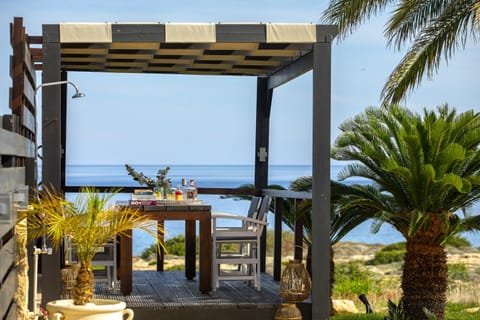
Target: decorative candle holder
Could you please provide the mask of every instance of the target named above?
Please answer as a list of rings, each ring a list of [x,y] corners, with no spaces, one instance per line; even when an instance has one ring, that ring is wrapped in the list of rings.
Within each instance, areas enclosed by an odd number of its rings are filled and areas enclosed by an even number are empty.
[[[279,287],[280,295],[285,302],[277,311],[275,315],[275,320],[300,320],[302,319],[300,310],[296,307],[295,303],[301,302],[308,298],[311,292],[311,279],[305,267],[300,260],[290,260],[281,276]]]

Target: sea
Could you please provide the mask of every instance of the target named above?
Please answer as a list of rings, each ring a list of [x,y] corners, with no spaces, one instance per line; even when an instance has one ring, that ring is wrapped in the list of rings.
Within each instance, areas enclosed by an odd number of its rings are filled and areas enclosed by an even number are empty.
[[[193,179],[198,187],[215,188],[234,188],[247,184],[254,184],[254,165],[169,165],[170,169],[167,176],[171,180],[173,188],[184,179]],[[140,185],[129,176],[123,164],[107,165],[66,165],[66,186],[131,186],[146,187]],[[372,221],[367,221],[354,229],[341,240],[345,242],[357,242],[371,244],[389,244],[404,241],[403,236],[388,224],[384,224],[376,234],[371,232]],[[269,170],[269,185],[277,184],[288,188],[291,182],[300,177],[313,175],[311,165],[270,165]],[[224,212],[241,215],[245,215],[250,202],[244,200],[224,199],[216,195],[199,195],[199,199],[204,203],[212,206],[212,212]],[[151,245],[154,241],[148,234],[139,230],[133,230],[133,255],[140,255],[143,250]],[[165,239],[171,238],[184,233],[184,221],[165,221]],[[154,179],[159,169],[164,169],[165,165],[132,165],[137,172],[141,172]],[[471,242],[474,247],[480,246],[480,235],[476,233],[466,233],[461,235]],[[337,179],[338,173],[343,169],[344,165],[332,165],[330,173],[333,180]],[[120,193],[111,201],[125,201],[130,198],[130,194]],[[360,178],[343,181],[347,183],[363,183],[367,181]],[[268,218],[269,228],[273,228],[273,214],[269,214]],[[76,196],[74,194],[66,194],[67,198]],[[283,229],[289,230],[284,224]]]

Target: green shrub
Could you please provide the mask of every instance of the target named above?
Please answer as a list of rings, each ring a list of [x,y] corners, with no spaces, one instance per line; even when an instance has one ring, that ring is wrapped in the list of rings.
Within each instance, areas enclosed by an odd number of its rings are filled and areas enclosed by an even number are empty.
[[[406,249],[406,242],[397,242],[399,243],[395,243],[387,245],[380,250],[386,252],[393,251],[405,251]]]
[[[478,313],[465,312],[464,310],[468,308],[477,307],[477,305],[475,304],[463,304],[453,303],[447,302],[446,307],[446,313],[445,320],[478,320]]]
[[[184,271],[185,269],[184,265],[173,265],[175,266],[171,266],[165,269],[165,271]]]
[[[333,320],[383,320],[385,315],[383,314],[339,314],[332,317],[330,318]]]
[[[478,313],[470,313],[463,311],[468,308],[475,307],[477,305],[470,305],[450,303],[447,302],[446,309],[445,320],[478,320]],[[331,317],[332,320],[383,320],[385,315],[387,314],[377,313],[375,314],[341,314]]]
[[[470,278],[466,265],[461,263],[457,263],[455,264],[448,264],[448,277],[449,281],[461,280],[462,281],[468,281],[471,279]]]
[[[376,253],[374,258],[365,262],[368,265],[374,265],[387,264],[395,262],[402,262],[406,251],[406,242],[400,242],[384,246],[380,251]],[[471,243],[463,237],[458,236],[454,236],[447,241],[445,245],[451,246],[457,248],[467,247],[471,247]]]
[[[166,240],[164,244],[168,253],[174,255],[181,256],[185,256],[185,239],[184,235],[179,235],[175,237],[167,240]],[[157,247],[154,243],[151,246],[143,250],[140,256],[143,260],[147,261],[149,260],[156,259],[156,253]]]
[[[387,264],[395,262],[401,262],[404,260],[404,256],[406,251],[406,246],[405,242],[400,242],[384,246],[380,251],[375,254],[374,258],[365,262],[368,265],[374,265]]]
[[[347,263],[336,264],[335,268],[335,272],[334,295],[338,296],[355,295],[359,295],[363,293],[368,294],[373,286],[373,277],[368,270],[361,270],[359,264],[354,262],[349,262]]]
[[[185,254],[185,239],[184,235],[179,235],[175,237],[165,241],[165,246],[169,254],[175,255],[178,256],[184,256]]]
[[[282,233],[282,256],[286,256],[293,255],[294,245],[294,234],[292,231],[288,230],[283,230]],[[267,242],[266,252],[267,256],[273,256],[274,242],[274,230],[267,230],[266,240]]]
[[[403,261],[405,253],[405,251],[399,251],[381,252],[381,251],[376,254],[374,258],[366,261],[366,265],[376,265],[387,264],[395,262],[399,262]]]
[[[156,252],[157,246],[154,244],[153,244],[149,247],[144,249],[141,254],[140,256],[141,258],[142,259],[146,261],[156,258]]]

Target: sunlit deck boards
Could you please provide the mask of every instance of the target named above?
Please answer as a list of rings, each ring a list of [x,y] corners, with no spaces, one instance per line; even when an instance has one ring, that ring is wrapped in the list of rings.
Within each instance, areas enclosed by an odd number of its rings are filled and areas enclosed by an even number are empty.
[[[130,296],[123,296],[119,289],[109,289],[99,285],[96,290],[96,298],[121,300],[127,302],[127,307],[134,310],[136,320],[147,319],[224,319],[233,320],[242,317],[242,319],[273,319],[276,310],[281,302],[277,284],[269,274],[262,274],[262,287],[260,292],[245,283],[238,281],[224,282],[217,291],[206,294],[199,293],[197,280],[190,281],[185,279],[184,272],[133,271],[133,290]]]

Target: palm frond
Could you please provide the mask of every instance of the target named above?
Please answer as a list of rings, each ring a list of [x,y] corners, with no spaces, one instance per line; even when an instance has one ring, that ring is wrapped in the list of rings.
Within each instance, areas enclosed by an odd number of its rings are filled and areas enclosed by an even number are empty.
[[[414,89],[421,81],[424,75],[430,78],[438,69],[442,55],[448,63],[456,48],[465,47],[466,41],[471,30],[470,27],[473,23],[476,13],[473,8],[475,4],[478,0],[467,0],[465,1],[451,1],[445,8],[442,13],[422,30],[406,54],[390,75],[387,82],[382,90],[381,97],[384,105],[390,103],[399,103],[406,95],[408,91]]]
[[[351,33],[360,25],[371,16],[379,13],[387,7],[387,5],[393,0],[365,0],[361,1],[341,0],[332,0],[322,16],[321,20],[326,23],[337,25],[339,28],[339,37],[342,38]]]
[[[397,50],[401,49],[403,44],[412,40],[417,36],[418,30],[424,29],[432,20],[434,18],[441,14],[450,0],[415,0],[411,1],[402,1],[397,5],[390,18],[385,31],[389,45],[393,45]]]
[[[109,202],[121,189],[115,188],[102,193],[92,187],[86,187],[81,189],[79,194],[73,202],[65,200],[64,195],[56,192],[50,188],[46,187],[38,193],[38,201],[32,201],[32,209],[27,214],[27,219],[29,231],[28,236],[31,241],[45,234],[51,239],[54,247],[58,249],[66,237],[72,239],[76,246],[76,253],[81,263],[90,262],[100,247],[118,235],[128,235],[133,228],[137,228],[146,232],[156,239],[157,235],[156,225],[136,209],[125,207],[109,206]]]

